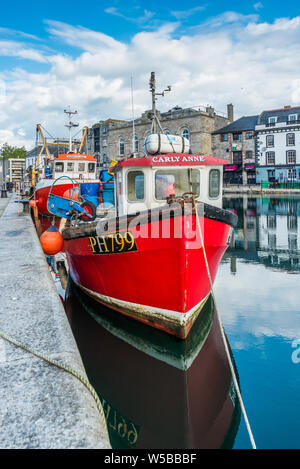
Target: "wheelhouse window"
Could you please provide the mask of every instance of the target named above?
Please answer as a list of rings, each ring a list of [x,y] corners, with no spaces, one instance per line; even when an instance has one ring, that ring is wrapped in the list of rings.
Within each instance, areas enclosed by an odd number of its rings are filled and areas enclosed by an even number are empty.
[[[168,197],[172,195],[178,196],[182,196],[186,192],[192,192],[199,196],[200,194],[200,172],[198,169],[190,168],[185,169],[181,168],[179,169],[175,169],[157,170],[155,174],[155,198],[158,200],[164,200]]]
[[[266,146],[269,147],[274,147],[274,135],[267,135],[266,138]]]
[[[296,151],[294,150],[289,150],[286,152],[286,156],[287,164],[295,164],[296,162]]]
[[[266,152],[266,164],[269,165],[274,165],[275,163],[275,152]]]
[[[79,162],[78,165],[78,171],[80,172],[84,172],[85,170],[85,163],[83,162]]]
[[[62,162],[56,162],[55,165],[55,172],[63,172],[64,170],[64,163]]]
[[[145,182],[144,173],[141,171],[129,171],[127,174],[127,194],[128,200],[133,202],[141,200],[143,200],[145,195]]]
[[[95,163],[88,163],[88,172],[90,173],[94,173],[95,169]]]
[[[286,145],[289,146],[294,146],[295,144],[295,134],[293,133],[288,133],[286,136]]]
[[[67,171],[74,171],[74,162],[67,162]]]
[[[125,153],[125,143],[124,138],[121,137],[119,140],[119,153],[120,155],[124,155]]]
[[[215,198],[219,197],[220,193],[220,171],[216,169],[212,169],[209,173],[209,197],[211,198]]]

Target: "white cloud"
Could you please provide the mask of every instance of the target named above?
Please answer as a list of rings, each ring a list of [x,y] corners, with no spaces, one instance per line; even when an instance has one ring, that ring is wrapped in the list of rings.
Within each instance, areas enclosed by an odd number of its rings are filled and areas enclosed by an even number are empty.
[[[27,59],[39,62],[47,62],[47,58],[39,50],[29,47],[25,44],[17,41],[0,40],[0,56],[18,57],[23,59]]]
[[[263,8],[263,4],[260,2],[258,2],[253,5],[254,9],[258,11],[259,9]]]
[[[9,143],[14,144],[14,139],[22,139],[29,146],[34,142],[35,126],[40,121],[53,135],[62,136],[65,131],[63,109],[68,105],[78,110],[81,123],[91,125],[102,118],[131,118],[130,75],[134,76],[134,89],[135,115],[151,107],[148,83],[151,70],[156,72],[158,89],[163,89],[167,85],[172,85],[172,92],[158,102],[158,106],[162,111],[178,104],[183,107],[211,104],[216,110],[225,112],[227,103],[232,102],[235,107],[235,116],[250,115],[261,112],[265,108],[279,107],[288,104],[300,104],[300,18],[279,18],[272,23],[259,22],[257,15],[244,15],[234,12],[226,12],[182,34],[179,22],[170,22],[152,31],[144,30],[134,35],[128,43],[98,31],[50,20],[46,22],[50,37],[74,48],[74,56],[52,51],[41,46],[37,47],[18,41],[0,41],[0,53],[43,63],[43,71],[33,73],[19,67],[0,73],[0,123],[3,136],[7,136]],[[25,131],[23,137],[17,133],[20,127]]]
[[[103,10],[107,13],[116,16],[120,17],[125,20],[137,23],[144,23],[148,21],[155,16],[155,13],[145,9],[143,12],[143,15],[136,17],[125,15],[118,10],[118,9],[114,7],[110,7]]]
[[[204,6],[198,6],[193,8],[182,10],[170,11],[171,15],[175,17],[176,19],[181,20],[185,19],[197,13],[206,9],[206,6],[202,5]]]

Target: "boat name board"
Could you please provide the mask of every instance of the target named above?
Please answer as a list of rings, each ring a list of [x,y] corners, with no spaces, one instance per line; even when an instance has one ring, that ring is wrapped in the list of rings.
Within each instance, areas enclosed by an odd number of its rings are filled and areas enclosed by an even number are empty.
[[[171,156],[156,156],[152,157],[152,162],[155,163],[175,163],[192,162],[192,163],[205,161],[205,156],[199,155],[189,155],[179,156],[173,155]]]
[[[127,231],[123,233],[120,232],[109,234],[105,236],[92,236],[88,237],[91,250],[93,254],[111,254],[128,252],[137,251],[136,243],[133,235],[131,231]]]

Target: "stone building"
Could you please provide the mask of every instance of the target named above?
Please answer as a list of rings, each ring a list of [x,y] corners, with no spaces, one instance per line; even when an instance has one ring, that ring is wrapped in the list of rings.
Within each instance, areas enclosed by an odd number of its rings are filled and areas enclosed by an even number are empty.
[[[98,160],[99,166],[104,167],[109,166],[111,159],[129,155],[133,153],[143,155],[143,143],[146,136],[151,133],[151,121],[152,111],[145,111],[142,115],[134,121],[134,127],[132,121],[123,121],[114,119],[110,119],[96,123],[88,131],[88,152],[94,154]],[[233,117],[233,107],[231,103],[227,108],[227,115],[221,115],[215,112],[214,108],[209,106],[201,108],[190,108],[184,109],[177,106],[168,111],[163,113],[157,112],[162,129],[166,133],[180,135],[189,139],[191,147],[191,151],[195,153],[212,155],[211,142],[211,138],[212,132],[228,124]]]
[[[213,156],[228,160],[228,165],[224,167],[224,184],[252,184],[256,182],[256,166],[255,162],[256,148],[256,137],[255,128],[259,115],[243,117],[212,133],[212,150]]]

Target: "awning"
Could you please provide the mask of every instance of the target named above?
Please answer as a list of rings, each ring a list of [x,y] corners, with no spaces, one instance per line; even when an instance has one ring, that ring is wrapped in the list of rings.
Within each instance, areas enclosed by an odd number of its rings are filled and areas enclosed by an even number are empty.
[[[225,166],[224,169],[226,171],[236,171],[237,167],[237,165],[228,165],[230,166]]]

